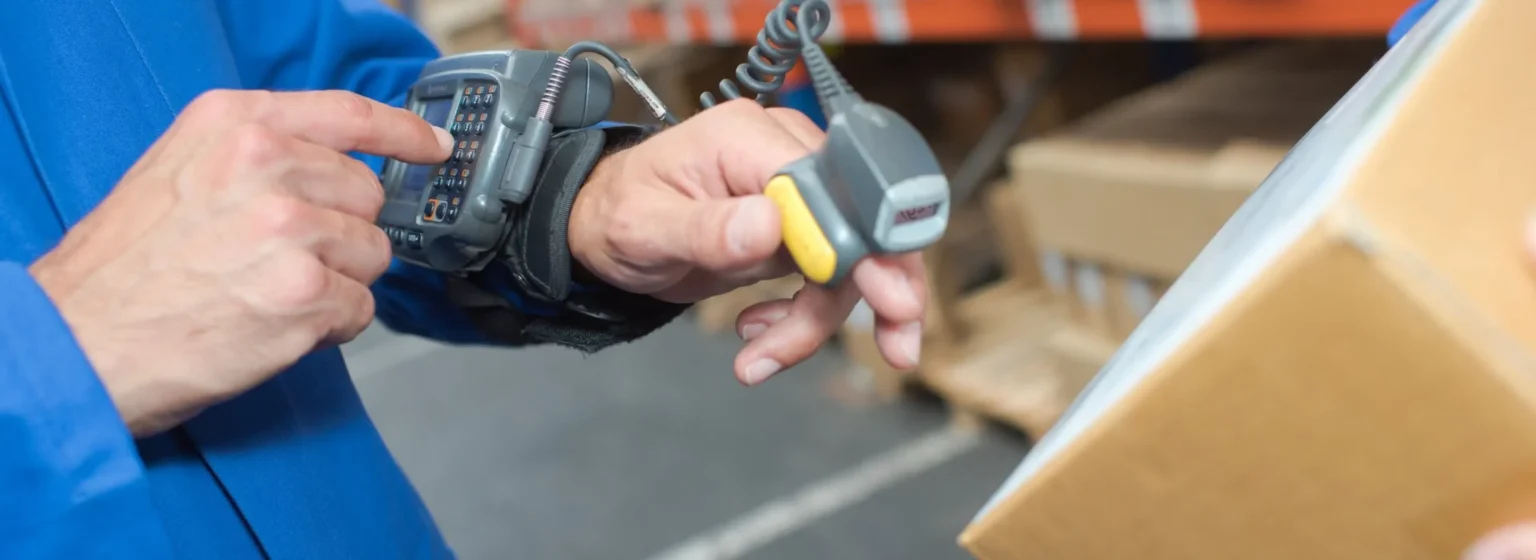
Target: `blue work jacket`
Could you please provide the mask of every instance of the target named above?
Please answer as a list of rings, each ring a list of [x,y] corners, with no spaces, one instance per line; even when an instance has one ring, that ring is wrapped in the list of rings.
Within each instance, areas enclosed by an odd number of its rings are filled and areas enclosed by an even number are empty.
[[[367,416],[338,350],[318,350],[265,384],[164,434],[135,442],[56,309],[25,268],[57,243],[66,230],[93,209],[190,101],[208,89],[346,89],[398,105],[423,64],[439,52],[409,21],[372,0],[0,0],[0,558],[189,558],[231,560],[250,558],[434,558],[451,556],[433,521]],[[375,288],[380,321],[395,330],[457,343],[485,343],[446,300],[438,274],[396,263]]]

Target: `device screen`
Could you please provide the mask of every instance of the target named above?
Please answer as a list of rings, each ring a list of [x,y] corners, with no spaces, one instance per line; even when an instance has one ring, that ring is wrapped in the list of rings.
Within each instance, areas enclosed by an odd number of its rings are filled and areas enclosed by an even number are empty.
[[[414,205],[420,203],[421,196],[432,180],[432,174],[437,165],[409,165],[404,172],[399,189],[394,197],[395,201],[406,204]],[[449,97],[425,102],[422,113],[423,119],[435,126],[442,127],[447,123],[448,116],[453,106],[453,98]]]
[[[942,203],[934,203],[932,204],[904,209],[897,212],[894,221],[894,225],[900,225],[930,218],[936,215],[939,208]]]

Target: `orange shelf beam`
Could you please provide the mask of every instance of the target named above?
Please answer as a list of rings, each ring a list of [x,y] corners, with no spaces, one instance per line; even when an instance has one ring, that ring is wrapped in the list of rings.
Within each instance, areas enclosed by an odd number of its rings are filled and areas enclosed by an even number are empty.
[[[1382,35],[1415,0],[831,0],[835,10],[835,28],[824,41],[854,43],[940,42],[1024,39],[1072,40],[1076,39],[1289,37],[1296,36]],[[751,43],[775,3],[767,0],[661,0],[648,5],[630,2],[617,9],[604,0],[508,0],[507,22],[517,36],[532,45],[590,39],[616,43],[701,43],[738,44]]]

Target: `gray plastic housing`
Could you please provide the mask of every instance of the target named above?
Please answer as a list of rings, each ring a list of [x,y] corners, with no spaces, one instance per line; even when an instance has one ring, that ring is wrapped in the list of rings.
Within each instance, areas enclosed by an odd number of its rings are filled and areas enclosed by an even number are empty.
[[[475,271],[488,264],[511,226],[509,209],[500,192],[512,148],[535,113],[558,54],[545,51],[517,50],[465,53],[428,62],[410,92],[404,107],[426,117],[429,106],[446,101],[453,108],[433,124],[448,129],[465,113],[466,89],[494,86],[494,103],[470,110],[470,117],[485,115],[481,132],[456,136],[455,142],[474,142],[478,147],[469,161],[453,160],[436,165],[418,166],[387,158],[380,176],[386,198],[377,223],[391,236],[395,257],[414,264],[446,272]],[[614,84],[606,70],[589,59],[578,59],[573,62],[551,121],[555,130],[593,126],[606,118],[613,98]],[[453,191],[453,220],[431,219],[429,211],[444,199],[434,183],[446,166],[469,174],[464,186]]]
[[[816,155],[819,170],[827,182],[842,185],[828,191],[843,216],[849,216],[872,252],[884,254],[909,252],[923,248],[939,240],[946,230],[950,206],[949,183],[933,151],[915,127],[895,112],[874,103],[858,102],[829,119],[826,147]],[[837,154],[838,158],[829,158],[824,154]]]
[[[920,133],[899,115],[879,105],[848,98],[829,120],[824,148],[783,168],[780,173],[791,175],[800,194],[836,255],[834,274],[822,285],[831,288],[846,280],[855,265],[867,255],[904,253],[922,249],[938,241],[946,231],[950,207],[950,186],[934,153]]]

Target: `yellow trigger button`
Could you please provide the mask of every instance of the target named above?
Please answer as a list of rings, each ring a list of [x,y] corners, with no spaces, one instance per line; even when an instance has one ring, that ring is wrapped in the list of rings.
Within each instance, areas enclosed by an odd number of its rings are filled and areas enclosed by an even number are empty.
[[[782,216],[782,234],[785,245],[802,273],[810,280],[819,284],[827,283],[836,271],[837,257],[836,253],[790,176],[781,175],[773,178],[765,189],[764,194],[778,206]]]

